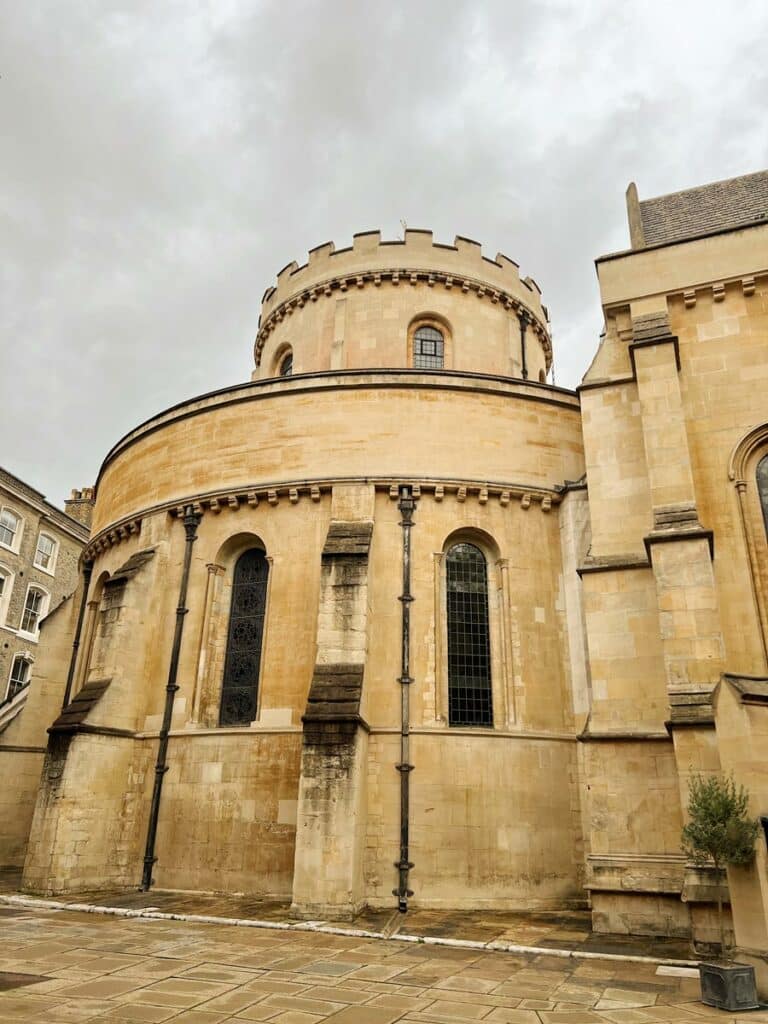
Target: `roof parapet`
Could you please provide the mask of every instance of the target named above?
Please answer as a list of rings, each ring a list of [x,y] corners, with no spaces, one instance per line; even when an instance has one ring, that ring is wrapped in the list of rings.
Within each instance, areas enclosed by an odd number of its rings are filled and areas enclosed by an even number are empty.
[[[510,294],[526,305],[546,323],[546,317],[540,303],[540,289],[531,278],[521,279],[517,262],[499,252],[493,259],[483,255],[480,243],[460,235],[456,236],[452,245],[435,242],[431,230],[407,228],[403,239],[383,240],[378,229],[354,234],[351,247],[337,249],[333,242],[325,242],[309,251],[306,264],[299,265],[293,260],[278,273],[276,285],[266,289],[262,302],[262,324],[283,303],[305,292],[311,293],[331,280],[346,277],[356,282],[361,274],[392,270],[404,275],[414,271],[434,272],[479,282],[487,289]]]

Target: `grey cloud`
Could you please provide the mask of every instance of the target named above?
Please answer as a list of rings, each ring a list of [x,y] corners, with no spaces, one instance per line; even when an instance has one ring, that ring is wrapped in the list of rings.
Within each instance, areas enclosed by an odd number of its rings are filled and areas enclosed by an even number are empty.
[[[760,45],[765,10],[758,0],[742,3],[738,19],[721,18],[707,3],[645,4],[423,0],[411,3],[309,2],[69,3],[4,4],[0,113],[4,139],[0,201],[5,249],[0,273],[3,368],[0,401],[1,462],[58,501],[73,487],[93,480],[102,456],[120,434],[162,407],[196,393],[247,378],[261,295],[279,267],[329,237],[343,245],[355,231],[378,226],[394,238],[401,218],[448,241],[457,232],[479,238],[490,253],[503,250],[540,283],[552,314],[559,383],[574,386],[589,362],[601,326],[593,257],[627,245],[622,193],[631,178],[647,196],[768,165],[768,139],[761,127],[768,86]]]

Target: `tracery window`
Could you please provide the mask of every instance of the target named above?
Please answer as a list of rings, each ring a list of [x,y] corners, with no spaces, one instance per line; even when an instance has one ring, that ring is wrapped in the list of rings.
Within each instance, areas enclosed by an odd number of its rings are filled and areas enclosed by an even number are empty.
[[[19,517],[8,508],[3,508],[0,512],[0,543],[10,548],[14,548],[15,542],[20,520]]]
[[[5,699],[10,701],[18,693],[28,685],[31,666],[31,661],[23,656],[17,656],[13,662],[8,686]]]
[[[448,694],[449,726],[492,726],[493,722],[487,568],[484,554],[473,544],[459,543],[449,549],[446,560],[447,640]]]
[[[756,475],[758,492],[766,531],[768,534],[768,455],[765,455],[758,464]]]
[[[247,725],[256,718],[257,702],[269,566],[264,550],[250,549],[242,554],[236,562],[233,577],[230,619],[221,697],[219,725]]]
[[[444,368],[444,338],[442,332],[431,326],[420,326],[413,335],[413,368],[437,369]]]
[[[46,593],[42,589],[35,587],[30,587],[27,592],[22,617],[20,628],[21,631],[33,635],[37,633],[40,621],[44,614],[47,597]]]

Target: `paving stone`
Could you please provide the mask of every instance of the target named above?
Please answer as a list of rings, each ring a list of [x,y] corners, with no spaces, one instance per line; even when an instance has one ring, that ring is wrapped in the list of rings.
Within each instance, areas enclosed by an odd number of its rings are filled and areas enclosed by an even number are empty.
[[[136,980],[108,977],[100,979],[73,985],[60,989],[58,994],[70,999],[77,998],[110,998],[115,999],[120,996],[137,989],[141,983]]]
[[[114,1007],[100,1015],[96,1020],[100,1021],[133,1022],[133,1024],[161,1024],[170,1018],[176,1016],[177,1012],[176,1008],[169,1008],[138,1004],[125,1004]]]
[[[491,1008],[487,1006],[476,1006],[469,1003],[437,1000],[423,1012],[427,1015],[433,1014],[437,1016],[445,1017],[451,1020],[464,1021],[474,1021],[482,1019],[488,1015]]]

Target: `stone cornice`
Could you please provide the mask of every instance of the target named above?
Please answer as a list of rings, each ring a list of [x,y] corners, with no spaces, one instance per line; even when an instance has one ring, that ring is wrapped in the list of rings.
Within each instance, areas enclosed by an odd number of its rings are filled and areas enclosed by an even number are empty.
[[[480,279],[452,272],[410,267],[388,267],[329,277],[291,294],[272,309],[260,324],[254,345],[255,366],[259,367],[265,343],[276,326],[308,303],[316,302],[319,298],[332,295],[334,291],[344,292],[372,286],[379,287],[384,283],[394,286],[441,285],[448,290],[454,288],[465,293],[472,291],[480,298],[487,298],[492,304],[500,304],[517,315],[524,311],[529,317],[529,325],[541,342],[545,354],[547,371],[552,364],[552,346],[550,337],[545,325],[531,307],[509,292]]]
[[[108,549],[139,533],[143,519],[164,512],[176,518],[183,518],[186,507],[191,505],[195,513],[217,515],[260,506],[275,507],[281,504],[297,505],[302,501],[320,502],[324,494],[329,496],[335,484],[366,483],[388,494],[391,500],[397,500],[400,486],[405,483],[410,485],[416,498],[431,497],[435,502],[454,501],[460,504],[467,502],[483,505],[493,501],[505,508],[518,506],[527,513],[532,507],[547,515],[562,499],[562,491],[523,484],[481,481],[474,479],[445,479],[401,477],[319,478],[313,480],[266,482],[188,495],[143,509],[139,516],[133,516],[109,525],[93,537],[84,553],[84,558],[91,560]]]

